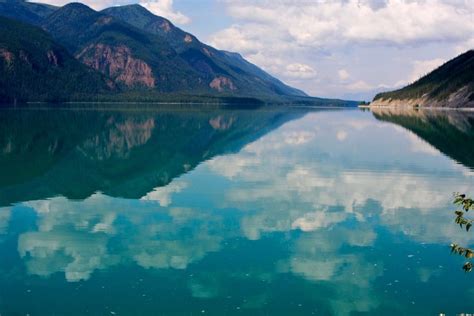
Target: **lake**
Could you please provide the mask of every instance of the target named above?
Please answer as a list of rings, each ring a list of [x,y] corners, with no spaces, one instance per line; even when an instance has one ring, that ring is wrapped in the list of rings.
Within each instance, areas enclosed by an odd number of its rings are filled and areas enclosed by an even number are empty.
[[[0,315],[428,315],[474,313],[474,273],[463,273],[464,258],[450,253],[451,242],[473,246],[474,238],[454,224],[453,191],[474,195],[474,112],[377,110],[373,112],[356,109],[318,109],[296,108],[224,109],[166,108],[135,110],[35,109],[5,109],[0,112]]]

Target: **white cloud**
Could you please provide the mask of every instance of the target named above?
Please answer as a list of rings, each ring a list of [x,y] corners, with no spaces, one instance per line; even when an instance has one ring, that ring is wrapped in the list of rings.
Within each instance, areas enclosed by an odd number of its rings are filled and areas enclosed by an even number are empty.
[[[18,252],[25,262],[29,274],[48,276],[57,272],[64,272],[67,281],[72,282],[89,279],[94,271],[107,268],[116,265],[124,260],[130,260],[145,268],[163,268],[184,269],[191,263],[201,259],[209,252],[218,250],[225,233],[230,234],[225,228],[218,234],[213,234],[212,227],[220,227],[221,217],[215,214],[211,217],[206,210],[179,208],[163,208],[150,201],[116,199],[100,194],[95,194],[82,201],[71,201],[59,196],[45,201],[31,201],[24,204],[36,212],[37,230],[20,234],[18,241]],[[181,230],[194,232],[191,237],[182,239],[176,238]],[[110,249],[108,246],[113,236],[120,247]],[[118,225],[116,218],[127,219]],[[5,232],[7,227],[0,226]]]
[[[345,80],[347,80],[350,76],[349,72],[348,71],[344,69],[340,69],[338,72],[338,75],[340,79],[344,81]]]
[[[435,58],[437,59],[425,60],[417,60],[413,62],[413,70],[410,76],[409,81],[410,83],[415,81],[434,70],[438,67],[442,65],[446,60],[439,58]]]
[[[332,45],[350,41],[380,41],[401,44],[423,41],[454,40],[463,40],[472,34],[474,23],[471,18],[472,8],[470,1],[452,1],[440,0],[422,1],[388,0],[385,5],[374,9],[369,1],[352,0],[344,1],[317,1],[311,2],[289,1],[260,1],[250,2],[239,0],[227,0],[229,13],[234,17],[249,22],[264,25],[270,25],[281,31],[298,44],[303,46],[320,47],[328,44]],[[239,26],[244,33],[248,30],[245,24]]]
[[[141,200],[152,201],[158,201],[161,207],[168,207],[172,202],[172,194],[180,192],[188,186],[187,182],[177,180],[164,187],[159,187],[148,193],[143,197],[142,196]]]
[[[171,22],[179,24],[187,24],[191,22],[191,20],[189,17],[178,11],[174,10],[173,5],[173,0],[153,0],[149,1],[142,1],[138,3],[153,13],[171,20]]]
[[[287,77],[298,79],[311,79],[316,77],[317,73],[311,66],[305,64],[297,63],[293,63],[288,65],[287,64],[285,73]]]
[[[427,154],[434,156],[440,155],[440,151],[412,132],[410,131],[404,130],[404,129],[400,127],[399,129],[401,133],[402,133],[409,139],[410,143],[410,148],[412,152],[415,152]]]
[[[346,85],[347,89],[361,91],[374,89],[375,87],[371,85],[363,80],[358,80],[358,81],[350,83],[351,84]]]
[[[222,175],[230,179],[238,175],[245,169],[250,166],[259,165],[260,161],[257,157],[253,156],[243,157],[232,155],[228,157],[229,164],[224,160],[220,159],[217,157],[210,160],[207,163],[210,169],[217,173]]]
[[[461,43],[455,47],[456,53],[460,54],[466,52],[466,51],[474,49],[474,34],[473,36],[465,41],[466,42]]]
[[[291,226],[294,229],[299,229],[305,232],[312,231],[322,228],[324,228],[336,223],[343,222],[347,217],[347,213],[342,212],[334,213],[327,212],[321,211],[317,211],[319,212],[307,213],[294,221]]]
[[[449,239],[454,230],[450,228],[437,236],[419,231],[421,224],[413,228],[407,215],[415,213],[428,217],[442,207],[449,205],[451,191],[469,192],[469,178],[456,169],[456,163],[445,159],[442,154],[414,137],[412,133],[391,124],[381,123],[373,119],[354,120],[335,113],[313,113],[296,122],[287,123],[279,132],[269,135],[246,147],[238,154],[215,158],[213,165],[225,165],[227,169],[234,169],[233,162],[246,161],[248,156],[261,163],[239,164],[239,172],[232,175],[232,180],[242,184],[227,191],[223,199],[226,206],[238,205],[241,210],[247,211],[241,222],[241,229],[247,238],[254,240],[267,233],[295,229],[306,231],[318,231],[326,227],[333,227],[352,218],[361,224],[373,216],[370,211],[358,212],[369,200],[377,201],[381,213],[393,220],[399,210],[407,210],[406,225],[400,223],[393,228],[427,241],[432,240],[439,241]],[[285,135],[304,129],[308,130],[315,126],[320,127],[317,138],[311,139],[302,146],[295,146],[285,141]],[[439,187],[439,168],[453,172],[460,177],[445,178],[443,187]],[[350,136],[343,144],[334,141],[334,136],[342,130]],[[450,215],[444,212],[436,223],[448,220]],[[367,137],[374,134],[381,135],[367,143]],[[356,160],[350,153],[355,151],[361,156]],[[258,186],[248,186],[244,184],[258,182]],[[222,171],[212,167],[217,174]],[[221,175],[226,177],[225,168]],[[435,161],[434,166],[427,161]],[[331,208],[338,205],[337,211]]]
[[[252,2],[240,0],[226,0],[225,4],[229,15],[233,18],[234,24],[210,36],[210,42],[219,48],[240,52],[251,61],[290,84],[294,85],[314,95],[325,96],[338,96],[366,91],[376,92],[383,83],[390,89],[423,72],[423,64],[416,65],[420,71],[411,73],[409,61],[424,56],[431,60],[441,59],[446,60],[455,56],[456,52],[472,44],[469,40],[474,32],[473,5],[471,0],[420,0],[416,1],[406,0],[369,1],[364,0],[326,1],[257,0]],[[307,67],[308,71],[289,71],[289,67],[295,69],[301,68],[294,66],[296,62]],[[352,82],[348,85],[345,81],[352,77]],[[309,69],[317,69],[317,76]]]
[[[315,137],[315,133],[306,131],[292,131],[294,132],[285,133],[284,136],[284,140],[286,144],[295,145],[301,145],[306,143],[313,139]]]
[[[347,137],[348,135],[346,131],[345,131],[342,130],[337,132],[336,137],[339,141],[344,141]]]

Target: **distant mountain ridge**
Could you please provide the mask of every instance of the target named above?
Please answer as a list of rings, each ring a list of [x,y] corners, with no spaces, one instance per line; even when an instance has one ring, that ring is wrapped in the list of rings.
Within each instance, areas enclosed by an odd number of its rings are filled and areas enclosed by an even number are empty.
[[[76,3],[71,3],[55,11],[42,22],[42,27],[52,35],[58,42],[62,44],[81,62],[102,73],[112,80],[121,90],[140,89],[155,89],[161,92],[186,91],[195,91],[202,93],[211,90],[206,85],[186,62],[182,60],[167,42],[161,37],[146,33],[127,24],[119,19],[97,12],[82,4]]]
[[[5,17],[18,20],[35,25],[39,25],[44,18],[54,12],[58,8],[50,5],[40,4],[32,2],[28,2],[20,0],[0,0],[0,15]]]
[[[319,105],[352,105],[356,103],[337,100],[331,100],[308,97],[303,91],[290,87],[244,59],[240,54],[218,50],[201,42],[194,36],[173,25],[169,20],[155,15],[139,5],[132,5],[109,8],[98,13],[82,3],[71,3],[62,7],[58,7],[16,0],[0,0],[0,15],[26,23],[40,27],[50,35],[58,47],[64,47],[68,54],[88,67],[96,79],[102,77],[102,82],[87,97],[82,93],[74,98],[69,98],[64,95],[50,95],[35,92],[41,87],[31,86],[28,91],[13,92],[5,85],[1,101],[10,102],[17,99],[25,101],[110,100],[150,101],[168,99],[185,99],[189,97],[227,99],[233,98],[291,102],[307,102]],[[0,38],[0,46],[16,46],[21,39],[9,37],[7,43],[5,38]],[[11,74],[5,71],[6,59],[0,55],[0,65],[3,61],[2,75],[8,83]],[[78,86],[87,83],[87,79]]]
[[[62,47],[54,42],[50,35],[37,27],[2,17],[0,18],[0,99],[12,102],[19,100],[41,100],[45,98],[58,99],[64,99],[71,97],[80,98],[85,95],[104,93],[109,89],[106,79],[100,74],[79,62]]]
[[[218,50],[199,41],[195,36],[180,29],[175,26],[168,20],[153,14],[138,4],[133,5],[112,7],[101,11],[104,13],[122,20],[144,31],[164,37],[168,42],[178,53],[182,57],[197,70],[203,73],[210,70],[218,69],[224,74],[230,74],[235,77],[243,73],[247,73],[250,77],[243,79],[249,81],[248,84],[253,84],[258,86],[261,82],[256,82],[255,78],[262,80],[264,85],[278,94],[283,94],[301,96],[308,96],[302,91],[288,86],[280,81],[244,59],[241,54]]]
[[[448,107],[453,108],[474,107],[474,50],[469,50],[444,64],[413,83],[401,89],[394,91],[381,93],[376,96],[370,106],[409,106],[432,107]]]

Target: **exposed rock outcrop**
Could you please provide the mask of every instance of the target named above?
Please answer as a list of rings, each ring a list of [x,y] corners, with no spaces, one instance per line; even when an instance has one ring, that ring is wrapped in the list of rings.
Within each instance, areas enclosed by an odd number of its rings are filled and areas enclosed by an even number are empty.
[[[213,57],[213,55],[209,50],[209,49],[205,47],[203,48],[202,49],[203,53],[207,55],[209,57]]]
[[[47,53],[47,56],[50,64],[55,65],[53,66],[57,66],[59,65],[59,61],[58,57],[53,50],[49,50]]]
[[[169,22],[167,21],[163,21],[160,26],[161,29],[166,32],[170,32],[171,28],[171,26]]]
[[[124,84],[129,87],[142,85],[151,88],[155,87],[155,79],[151,67],[144,61],[133,57],[130,49],[126,45],[115,46],[115,47],[99,43],[90,45],[80,52],[76,57],[85,64],[111,77],[115,82]]]
[[[96,25],[105,25],[110,24],[113,20],[113,18],[108,16],[104,16],[97,20]]]
[[[0,57],[4,60],[7,65],[11,65],[12,64],[14,60],[14,56],[13,53],[5,49],[1,48],[0,49]]]
[[[186,34],[184,38],[184,42],[189,43],[191,43],[193,41],[192,36],[191,36],[188,34]]]
[[[227,90],[233,91],[237,90],[236,86],[234,84],[231,79],[230,79],[226,77],[221,76],[214,78],[209,85],[211,88],[216,90],[220,92]]]

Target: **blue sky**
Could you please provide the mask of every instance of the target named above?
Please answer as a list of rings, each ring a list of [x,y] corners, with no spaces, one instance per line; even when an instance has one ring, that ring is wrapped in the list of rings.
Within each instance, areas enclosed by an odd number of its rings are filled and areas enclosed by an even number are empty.
[[[109,6],[133,3],[139,3],[156,14],[166,17],[185,30],[195,35],[204,42],[221,49],[239,52],[246,58],[287,83],[315,96],[370,100],[377,91],[390,90],[410,83],[446,61],[467,50],[474,48],[474,0],[231,0],[81,0],[86,4],[98,10]],[[68,0],[35,0],[57,5],[67,4]]]

